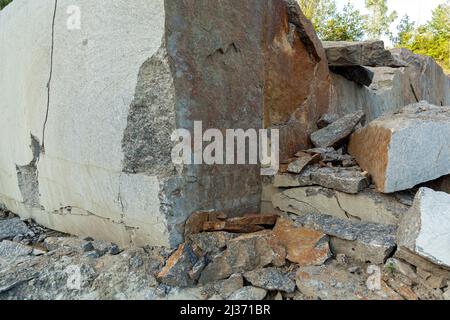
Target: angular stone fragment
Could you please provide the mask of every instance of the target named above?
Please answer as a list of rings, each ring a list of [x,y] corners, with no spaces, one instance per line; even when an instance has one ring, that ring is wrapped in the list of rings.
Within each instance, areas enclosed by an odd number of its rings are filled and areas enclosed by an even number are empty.
[[[224,232],[204,232],[202,233],[192,234],[188,236],[187,240],[197,247],[201,250],[203,254],[209,255],[213,255],[218,253],[222,251],[226,248],[228,241],[238,236],[235,234]]]
[[[328,162],[337,163],[346,161],[347,162],[351,162],[353,159],[350,155],[346,154],[344,154],[342,149],[337,150],[337,152],[334,148],[331,147],[327,148],[315,148],[307,150],[305,152],[313,154],[319,154],[323,162]]]
[[[173,255],[167,260],[166,264],[157,277],[160,282],[169,286],[186,287],[193,285],[196,282],[189,275],[189,273],[197,262],[198,258],[192,250],[189,245],[185,244],[181,244]]]
[[[219,212],[209,211],[211,212],[195,212],[187,219],[185,223],[184,230],[185,237],[191,234],[196,234],[202,232],[203,230],[204,223],[210,221],[218,221],[226,219],[226,214]]]
[[[297,174],[301,173],[304,168],[308,165],[317,160],[318,160],[318,156],[316,155],[311,155],[304,153],[299,153],[298,156],[299,158],[295,160],[288,165],[288,172],[293,173],[297,173]]]
[[[351,194],[356,194],[369,186],[369,181],[368,177],[361,172],[358,168],[345,168],[335,167],[331,168],[327,167],[323,167],[318,169],[311,173],[311,179],[313,183],[324,187]]]
[[[329,66],[364,66],[381,67],[385,66],[390,67],[400,67],[405,65],[403,62],[393,57],[390,51],[385,49],[383,41],[346,42],[342,41],[322,41],[328,60]]]
[[[291,279],[279,269],[275,268],[267,268],[263,269],[260,269],[244,273],[244,278],[254,286],[265,289],[271,291],[280,291],[289,293],[293,293],[295,290],[295,282]]]
[[[327,113],[320,117],[317,123],[318,128],[321,129],[326,127],[339,119],[339,115],[335,114]]]
[[[300,227],[296,227],[290,219],[279,218],[273,232],[275,236],[282,245],[285,246],[287,255],[286,258],[290,261],[302,266],[317,265],[322,264],[331,257],[331,254],[328,241],[328,236],[320,232]]]
[[[270,264],[281,264],[280,260],[284,261],[284,257],[279,255],[283,253],[279,249],[279,245],[273,239],[273,234],[269,231],[263,231],[257,233],[242,235],[228,242],[227,249],[219,255],[215,256],[212,262],[208,264],[202,273],[199,282],[203,284],[227,278],[234,273],[239,273],[265,267]]]
[[[262,300],[266,297],[267,293],[267,290],[250,286],[247,286],[240,289],[229,296],[228,300],[234,301],[232,300],[243,300],[241,301],[250,300],[257,301]]]
[[[304,187],[300,188],[288,189],[273,197],[273,206],[283,211],[301,215],[309,213],[328,214],[339,218],[390,225],[397,225],[402,217],[407,211],[409,207],[403,204],[393,196],[379,193],[371,189],[366,189],[357,194],[348,194],[321,187]]]
[[[20,234],[25,234],[29,232],[30,231],[26,224],[19,218],[14,218],[10,219],[0,220],[0,241],[4,239],[11,239]]]
[[[13,259],[18,257],[30,255],[33,251],[33,248],[28,246],[22,245],[22,244],[6,240],[0,242],[0,257],[2,258],[9,259]]]
[[[334,146],[349,136],[358,123],[362,120],[364,116],[364,112],[358,112],[352,114],[346,115],[330,125],[311,134],[311,140],[313,144],[317,147],[321,147],[325,148]]]
[[[232,294],[244,286],[244,277],[240,274],[232,274],[228,279],[222,280],[212,283],[207,284],[202,288],[211,296],[215,296],[213,295],[219,296],[223,299],[226,299]]]
[[[406,107],[396,114],[387,114],[372,122],[366,127],[355,132],[350,139],[349,152],[363,169],[369,172],[379,191],[387,193],[409,189],[418,184],[439,178],[450,173],[450,122],[450,107],[433,106],[424,101]]]
[[[400,224],[398,232],[398,245],[407,249],[428,260],[437,265],[450,268],[450,252],[449,248],[450,242],[450,195],[443,192],[436,192],[428,188],[421,188],[417,194],[413,205],[408,213],[403,218]]]
[[[334,254],[344,254],[357,260],[364,262],[370,261],[375,264],[382,264],[394,250],[396,245],[395,234],[397,229],[395,226],[391,226],[369,223],[354,223],[348,220],[340,219],[332,216],[320,214],[307,214],[295,218],[295,224],[314,229],[331,236],[330,243],[331,248]]]

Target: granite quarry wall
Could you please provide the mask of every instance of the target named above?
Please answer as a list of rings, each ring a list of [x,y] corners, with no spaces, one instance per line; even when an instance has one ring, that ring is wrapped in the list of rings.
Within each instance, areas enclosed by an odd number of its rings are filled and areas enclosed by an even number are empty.
[[[207,1],[144,0],[126,1],[16,0],[0,12],[0,136],[0,204],[24,218],[31,218],[50,228],[73,234],[113,241],[121,245],[140,244],[174,246],[181,242],[184,221],[195,210],[222,210],[233,215],[259,211],[261,192],[260,166],[186,166],[182,172],[172,164],[170,134],[177,128],[192,129],[194,121],[202,121],[204,128],[228,129],[273,127],[281,130],[282,158],[308,144],[309,133],[314,130],[316,121],[328,108],[330,77],[324,51],[311,25],[292,1],[229,0],[218,3]],[[72,13],[68,8],[75,4],[81,12],[80,28],[68,28],[67,23]]]

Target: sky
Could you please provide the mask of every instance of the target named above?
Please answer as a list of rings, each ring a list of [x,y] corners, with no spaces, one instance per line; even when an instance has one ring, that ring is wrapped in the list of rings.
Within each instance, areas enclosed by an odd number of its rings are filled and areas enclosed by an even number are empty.
[[[388,5],[391,11],[396,10],[399,18],[397,20],[392,26],[392,31],[396,32],[396,27],[401,18],[406,14],[408,14],[412,20],[419,24],[424,24],[431,18],[432,10],[442,3],[445,3],[445,0],[388,0]],[[349,0],[353,5],[362,12],[366,12],[365,9],[365,0]],[[337,0],[338,7],[341,8],[349,1],[347,0]]]

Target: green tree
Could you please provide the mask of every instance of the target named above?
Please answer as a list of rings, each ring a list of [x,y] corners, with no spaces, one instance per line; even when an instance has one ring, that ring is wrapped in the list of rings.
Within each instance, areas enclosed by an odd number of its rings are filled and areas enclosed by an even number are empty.
[[[392,39],[394,44],[401,47],[404,46],[408,46],[414,38],[415,34],[416,27],[414,22],[411,21],[409,16],[405,15],[401,20],[398,26],[397,27],[397,36]]]
[[[396,11],[390,12],[387,4],[387,0],[365,0],[365,4],[367,9],[368,9],[369,13],[366,17],[366,29],[367,37],[372,40],[380,39],[385,36],[393,37],[390,28],[391,24],[396,20],[398,16]]]
[[[2,9],[12,1],[13,0],[0,0],[0,10]]]
[[[354,8],[354,7],[349,1],[343,9],[342,12],[337,12],[334,16],[324,23],[321,24],[318,29],[318,32],[322,39],[326,41],[358,41],[363,39],[364,35],[364,19],[360,12]]]
[[[335,0],[297,0],[306,17],[310,19],[314,26],[319,36],[322,40],[335,41],[354,41],[361,40],[364,35],[364,20],[360,12],[353,7],[349,1],[340,13],[338,10]]]
[[[448,74],[450,71],[450,1],[448,0],[446,2],[440,5],[433,11],[431,20],[424,25],[415,28],[402,19],[403,23],[400,23],[396,44],[399,47],[403,47],[409,49],[415,53],[429,56],[435,59],[443,68]]]

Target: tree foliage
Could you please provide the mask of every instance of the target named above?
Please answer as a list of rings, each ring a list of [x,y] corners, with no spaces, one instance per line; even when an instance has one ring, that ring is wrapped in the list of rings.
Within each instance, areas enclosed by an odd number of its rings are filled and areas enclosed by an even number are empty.
[[[13,0],[0,0],[0,10],[2,9],[12,1]]]
[[[305,14],[312,22],[319,36],[322,40],[337,41],[354,41],[361,40],[364,35],[364,19],[360,12],[354,8],[349,1],[342,11],[338,11],[335,0],[298,0],[300,6]]]
[[[370,13],[366,17],[366,26],[365,26],[367,38],[373,40],[381,39],[383,36],[387,36],[392,37],[390,29],[391,24],[396,20],[398,16],[396,11],[390,12],[387,4],[387,0],[365,0],[366,7]]]
[[[448,74],[450,71],[450,0],[447,0],[447,2],[438,6],[433,12],[431,20],[424,25],[416,26],[410,22],[408,17],[403,18],[399,26],[398,35],[394,40],[397,47],[402,47],[407,48],[416,53],[430,56],[436,60],[444,69]]]

